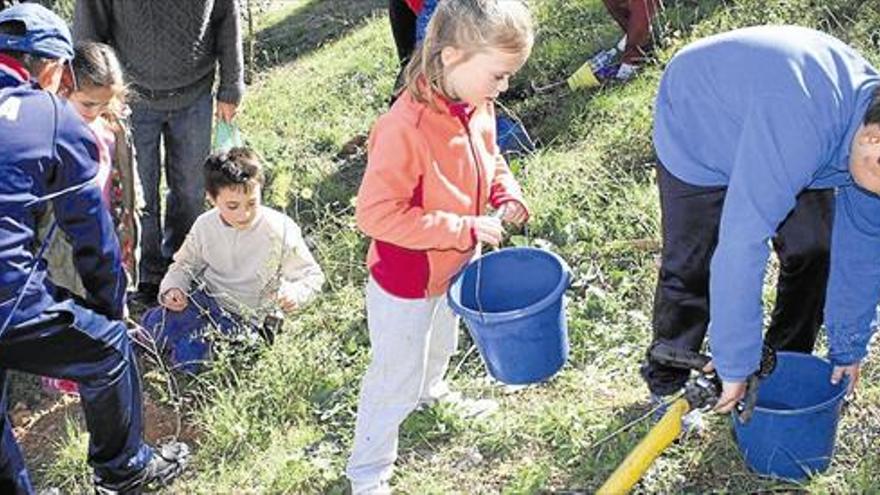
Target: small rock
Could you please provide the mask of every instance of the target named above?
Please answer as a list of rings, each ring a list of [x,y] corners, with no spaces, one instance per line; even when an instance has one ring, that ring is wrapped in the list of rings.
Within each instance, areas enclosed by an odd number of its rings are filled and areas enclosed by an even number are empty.
[[[472,447],[465,450],[455,464],[458,469],[463,469],[472,468],[477,466],[484,462],[484,458],[477,447]]]

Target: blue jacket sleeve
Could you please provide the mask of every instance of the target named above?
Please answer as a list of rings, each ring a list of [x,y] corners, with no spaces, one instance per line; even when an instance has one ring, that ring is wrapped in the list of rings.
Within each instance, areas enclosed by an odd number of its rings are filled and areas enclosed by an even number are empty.
[[[779,98],[766,98],[754,102],[743,123],[722,212],[717,246],[710,265],[710,317],[709,334],[714,363],[721,378],[726,381],[743,381],[758,368],[761,354],[763,321],[762,290],[769,250],[768,242],[780,224],[795,206],[797,196],[810,182],[813,174],[829,151],[815,123],[821,121],[811,114],[809,102]]]
[[[421,42],[425,37],[427,33],[427,26],[437,7],[439,0],[425,0],[424,2],[422,11],[417,15],[416,30],[416,41]]]
[[[867,354],[868,343],[873,332],[873,323],[880,294],[880,216],[880,197],[864,191],[854,186],[839,188],[836,199],[832,238],[831,264],[825,308],[825,320],[829,341],[829,358],[834,365],[847,365],[860,362]]]
[[[50,194],[57,194],[53,200],[54,211],[60,228],[70,237],[73,251],[73,260],[87,293],[86,302],[91,308],[111,318],[118,319],[123,316],[125,277],[121,262],[118,242],[112,220],[104,203],[100,189],[94,180],[97,170],[98,151],[93,134],[71,107],[56,101],[57,117],[55,145],[56,163],[48,188]]]

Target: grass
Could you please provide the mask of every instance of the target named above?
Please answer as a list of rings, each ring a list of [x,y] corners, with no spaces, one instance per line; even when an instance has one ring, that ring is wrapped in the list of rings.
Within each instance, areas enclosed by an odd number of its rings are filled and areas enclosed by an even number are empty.
[[[531,94],[529,80],[541,85],[563,78],[596,49],[615,40],[617,32],[598,0],[531,0],[541,28],[534,55],[511,89],[510,107],[522,116],[543,146],[533,157],[513,163],[535,214],[527,231],[513,233],[510,243],[550,246],[567,260],[576,274],[567,302],[572,358],[560,374],[547,384],[508,394],[485,380],[482,365],[465,337],[452,364],[454,385],[471,395],[498,399],[502,409],[488,420],[466,420],[441,407],[411,416],[402,428],[402,447],[393,484],[400,493],[536,493],[550,491],[594,491],[647,430],[646,424],[599,442],[648,410],[647,394],[636,370],[649,338],[659,219],[650,136],[652,101],[663,65],[676,50],[694,39],[739,26],[787,22],[825,29],[860,48],[873,62],[880,62],[880,8],[873,2],[853,0],[681,0],[669,8],[659,24],[665,36],[653,64],[628,86],[575,93]],[[266,202],[290,213],[303,227],[329,277],[326,293],[290,323],[273,348],[263,350],[245,366],[235,359],[224,361],[198,383],[188,384],[187,420],[200,430],[193,468],[173,493],[344,493],[343,470],[352,436],[359,381],[367,364],[369,347],[362,305],[365,241],[354,228],[352,201],[365,161],[362,151],[342,152],[350,138],[366,133],[386,105],[397,68],[383,1],[295,0],[275,3],[262,18],[260,68],[246,98],[240,122],[247,141],[263,155],[271,170]],[[844,415],[832,469],[803,485],[784,484],[751,476],[740,460],[726,418],[711,417],[709,433],[675,444],[650,470],[637,489],[649,493],[753,492],[757,491],[876,492],[879,488],[880,386],[877,367],[866,368],[861,397]],[[87,491],[82,437],[72,422],[54,463],[40,474],[44,484]]]

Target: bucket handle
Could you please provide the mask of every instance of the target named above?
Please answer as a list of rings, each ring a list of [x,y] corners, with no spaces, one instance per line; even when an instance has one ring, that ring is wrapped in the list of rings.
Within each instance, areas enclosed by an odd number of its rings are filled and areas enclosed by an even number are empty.
[[[482,249],[483,245],[481,242],[478,246],[478,253],[475,286],[475,299],[480,317],[481,323],[485,324],[485,318],[484,311],[481,300],[482,257]],[[504,215],[506,208],[506,204],[502,204],[498,209],[493,212],[491,216],[500,220]]]

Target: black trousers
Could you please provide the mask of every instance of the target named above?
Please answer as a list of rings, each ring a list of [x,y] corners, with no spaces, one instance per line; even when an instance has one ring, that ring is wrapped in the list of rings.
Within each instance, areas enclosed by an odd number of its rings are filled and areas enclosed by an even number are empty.
[[[400,63],[400,69],[396,78],[393,91],[389,101],[389,107],[393,104],[404,85],[404,71],[415,49],[417,25],[417,14],[413,12],[404,0],[389,0],[389,17],[397,53]]]
[[[415,48],[417,15],[413,12],[404,0],[389,0],[389,17],[397,53],[402,66],[405,66]]]
[[[727,187],[701,187],[682,182],[660,165],[656,168],[660,194],[663,244],[661,265],[655,295],[653,322],[653,342],[661,342],[680,348],[697,351],[702,347],[709,321],[709,266],[717,243],[720,220]],[[823,310],[830,260],[830,244],[835,192],[831,189],[804,190],[798,197],[796,207],[779,226],[771,242],[780,262],[775,305],[764,341],[774,349],[808,353],[812,352],[823,317]],[[654,362],[648,357],[641,371],[651,391],[659,395],[668,395],[682,388],[689,375],[689,371],[666,367]]]

